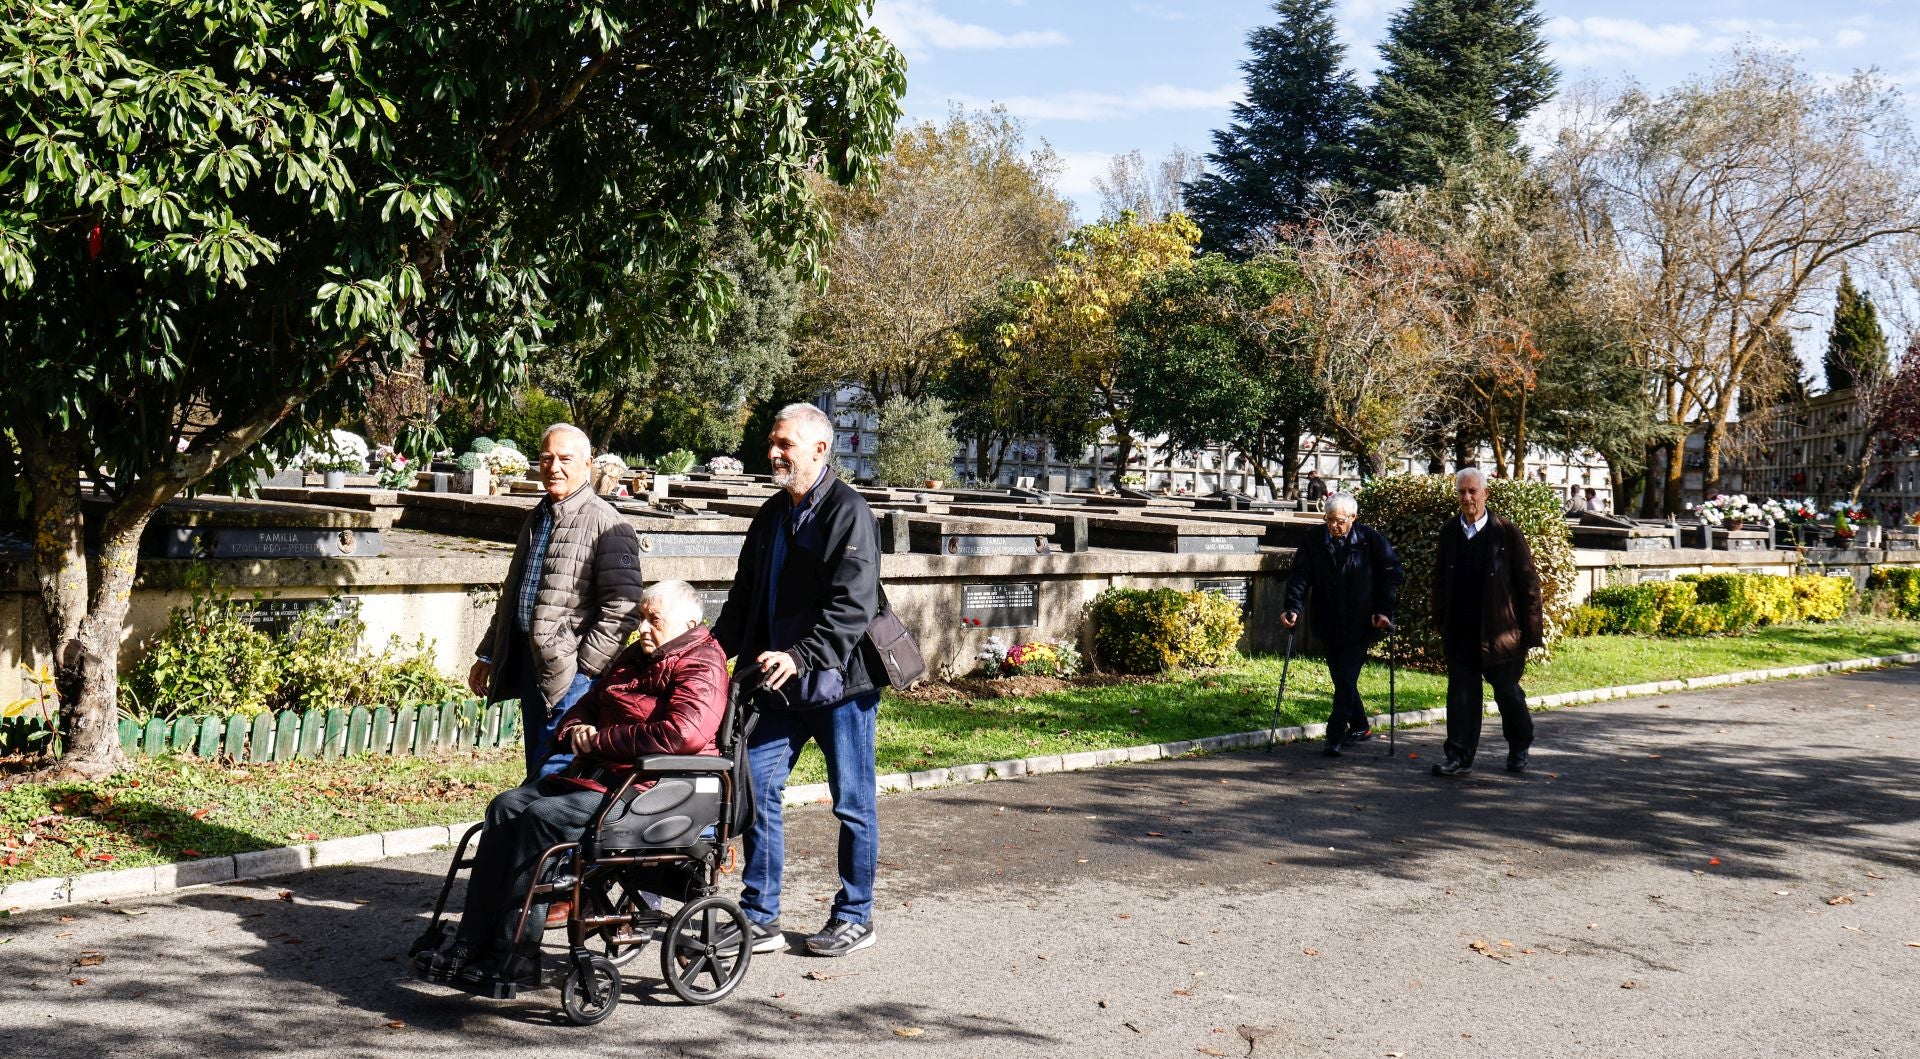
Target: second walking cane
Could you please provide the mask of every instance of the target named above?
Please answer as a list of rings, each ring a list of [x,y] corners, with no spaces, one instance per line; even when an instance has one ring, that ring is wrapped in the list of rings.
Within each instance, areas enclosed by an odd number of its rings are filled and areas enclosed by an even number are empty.
[[[1273,720],[1269,727],[1269,741],[1267,745],[1267,753],[1272,752],[1277,736],[1277,727],[1282,708],[1294,642],[1294,630],[1289,628],[1286,640],[1282,677],[1276,697],[1276,702]]]
[[[1390,618],[1388,628],[1390,668],[1389,673],[1389,689],[1390,711],[1388,758],[1396,754],[1397,717],[1397,623]]]

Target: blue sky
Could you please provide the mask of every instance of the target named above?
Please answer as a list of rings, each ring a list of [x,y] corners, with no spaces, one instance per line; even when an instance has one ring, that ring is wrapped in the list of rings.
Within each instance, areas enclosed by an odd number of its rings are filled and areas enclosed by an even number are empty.
[[[1138,148],[1151,159],[1177,144],[1204,154],[1238,94],[1247,31],[1272,15],[1264,0],[878,0],[874,19],[905,52],[910,62],[907,113],[914,118],[941,118],[953,101],[973,108],[1000,101],[1027,121],[1030,137],[1046,139],[1068,164],[1060,188],[1078,204],[1082,221],[1098,212],[1089,182],[1112,154]],[[1875,66],[1914,97],[1920,95],[1920,5],[1911,0],[1834,0],[1818,5],[1767,0],[1541,0],[1552,55],[1561,67],[1564,84],[1586,80],[1620,82],[1630,78],[1656,91],[1707,69],[1728,50],[1745,42],[1792,49],[1813,72],[1840,75]],[[1387,21],[1405,0],[1340,0],[1339,11],[1350,64],[1369,81]]]

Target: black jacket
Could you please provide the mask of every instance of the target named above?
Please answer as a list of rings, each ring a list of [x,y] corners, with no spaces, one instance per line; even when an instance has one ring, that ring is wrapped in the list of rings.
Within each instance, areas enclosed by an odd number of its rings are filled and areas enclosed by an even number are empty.
[[[1488,553],[1481,595],[1479,641],[1481,660],[1487,666],[1524,660],[1529,649],[1543,645],[1543,596],[1535,564],[1521,531],[1510,521],[1489,511],[1487,525],[1479,532],[1491,535],[1492,552]],[[1449,519],[1441,531],[1433,584],[1433,626],[1445,636],[1455,593],[1460,590],[1458,575],[1468,543],[1459,515]]]
[[[880,608],[879,554],[877,524],[865,500],[827,469],[811,495],[813,511],[802,531],[789,538],[770,621],[767,611],[774,537],[784,532],[794,506],[785,490],[771,497],[754,517],[741,550],[735,577],[713,631],[726,655],[740,658],[742,666],[767,649],[789,651],[797,661],[800,675],[785,688],[796,707],[831,706],[874,690],[878,685],[862,643],[870,625]]]
[[[1285,611],[1301,614],[1310,589],[1314,603],[1309,617],[1314,638],[1325,643],[1375,642],[1386,634],[1371,627],[1372,614],[1393,615],[1405,573],[1402,563],[1386,537],[1374,528],[1356,522],[1351,529],[1343,563],[1337,566],[1324,529],[1295,552],[1286,585]]]

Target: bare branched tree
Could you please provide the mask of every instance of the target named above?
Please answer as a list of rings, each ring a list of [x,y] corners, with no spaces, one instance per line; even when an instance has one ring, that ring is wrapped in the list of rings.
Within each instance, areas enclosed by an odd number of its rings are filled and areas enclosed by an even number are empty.
[[[1695,423],[1705,430],[1704,474],[1706,491],[1716,491],[1728,433],[1744,388],[1773,366],[1768,354],[1782,327],[1806,313],[1843,260],[1920,229],[1920,156],[1897,93],[1871,72],[1827,84],[1802,71],[1790,56],[1748,51],[1735,54],[1723,68],[1657,97],[1630,90],[1588,124],[1571,125],[1560,134],[1557,152],[1589,237],[1617,244],[1633,264],[1645,354],[1660,415],[1676,430]],[[1662,503],[1667,512],[1681,507],[1684,464],[1669,451]]]
[[[1112,156],[1106,176],[1094,176],[1092,184],[1101,201],[1101,219],[1113,219],[1130,210],[1143,221],[1162,221],[1176,213],[1185,213],[1184,186],[1201,176],[1205,169],[1201,156],[1177,146],[1150,165],[1138,149]]]

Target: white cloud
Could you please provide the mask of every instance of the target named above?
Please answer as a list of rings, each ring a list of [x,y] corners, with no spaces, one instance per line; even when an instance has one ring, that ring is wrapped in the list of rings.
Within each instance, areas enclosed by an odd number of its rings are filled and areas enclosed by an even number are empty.
[[[1017,96],[994,99],[964,97],[959,101],[969,107],[984,108],[996,104],[1003,105],[1015,115],[1034,120],[1086,121],[1107,120],[1151,112],[1223,109],[1241,98],[1241,86],[1236,82],[1214,88],[1190,88],[1163,84],[1146,86],[1127,93],[1106,93],[1086,91],[1073,91],[1043,96]]]
[[[1635,20],[1600,17],[1583,18],[1557,17],[1546,22],[1544,29],[1555,58],[1565,66],[1584,66],[1607,60],[1615,61],[1673,57],[1701,48],[1707,35],[1697,27],[1684,23],[1649,24]]]
[[[1048,47],[1066,45],[1069,39],[1058,31],[1051,30],[1004,33],[979,24],[959,22],[941,15],[930,0],[877,0],[873,15],[873,24],[902,50],[910,53],[934,50],[986,50]]]
[[[1845,29],[1835,33],[1832,39],[1832,45],[1837,48],[1851,48],[1862,44],[1866,39],[1865,33],[1855,29]]]
[[[1057,189],[1069,198],[1084,199],[1094,195],[1093,179],[1107,176],[1113,153],[1098,151],[1063,151],[1057,153],[1063,167],[1056,182]]]

